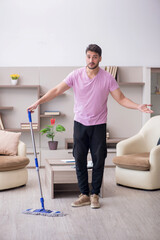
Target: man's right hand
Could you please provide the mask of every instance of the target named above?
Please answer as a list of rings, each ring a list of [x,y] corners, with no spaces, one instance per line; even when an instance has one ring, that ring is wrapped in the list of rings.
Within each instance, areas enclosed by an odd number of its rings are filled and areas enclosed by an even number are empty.
[[[28,112],[29,110],[32,114],[34,111],[38,106],[39,105],[38,102],[35,102],[35,103],[28,107],[27,110]]]

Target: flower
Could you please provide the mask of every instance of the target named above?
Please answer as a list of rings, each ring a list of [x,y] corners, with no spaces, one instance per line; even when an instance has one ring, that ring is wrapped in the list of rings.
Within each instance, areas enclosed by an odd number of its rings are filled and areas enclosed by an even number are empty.
[[[18,79],[20,76],[19,74],[11,74],[10,77],[14,80]]]
[[[41,131],[39,132],[43,134],[41,135],[46,134],[46,137],[51,138],[53,142],[55,135],[54,127],[55,121],[56,120],[52,118],[50,121],[51,123],[51,125],[46,125],[46,126],[45,128],[40,130]],[[56,132],[60,132],[65,131],[65,128],[61,125],[57,125],[56,128]]]
[[[52,118],[50,121],[52,126],[53,125],[55,124],[55,119]]]

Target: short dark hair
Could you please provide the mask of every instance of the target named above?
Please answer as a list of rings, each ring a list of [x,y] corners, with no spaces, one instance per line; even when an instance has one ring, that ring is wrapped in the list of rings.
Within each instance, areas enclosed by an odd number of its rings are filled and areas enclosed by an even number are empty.
[[[102,54],[102,50],[98,45],[94,44],[90,44],[86,49],[86,53],[89,51],[95,52],[99,54],[100,58]]]

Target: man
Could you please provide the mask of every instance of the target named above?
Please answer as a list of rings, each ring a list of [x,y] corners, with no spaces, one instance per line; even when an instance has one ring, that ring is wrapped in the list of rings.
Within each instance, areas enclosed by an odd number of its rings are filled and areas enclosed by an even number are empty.
[[[139,105],[124,96],[119,87],[115,79],[110,74],[99,67],[102,58],[101,55],[102,52],[100,47],[95,44],[90,44],[86,50],[86,60],[87,66],[76,70],[71,73],[58,85],[54,88],[50,90],[41,98],[27,109],[32,112],[38,105],[51,100],[66,91],[72,87],[74,92],[75,99],[74,108],[75,115],[74,120],[74,142],[73,155],[75,159],[78,182],[81,194],[77,200],[70,205],[74,207],[77,207],[91,204],[91,208],[100,208],[99,198],[99,194],[102,182],[105,159],[107,154],[106,143],[106,133],[107,111],[107,101],[109,92],[115,100],[120,104],[125,107],[139,110],[143,112],[150,113],[153,111],[146,107],[151,105],[143,104]],[[92,178],[92,184],[91,197],[89,194],[87,164],[87,155],[90,148],[93,163]]]

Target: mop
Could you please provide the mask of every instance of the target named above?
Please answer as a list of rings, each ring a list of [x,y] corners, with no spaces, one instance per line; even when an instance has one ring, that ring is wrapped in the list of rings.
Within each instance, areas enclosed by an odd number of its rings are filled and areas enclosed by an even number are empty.
[[[39,184],[40,192],[41,197],[40,198],[41,207],[43,208],[39,209],[35,209],[31,208],[24,211],[23,212],[24,214],[39,215],[45,216],[54,217],[64,216],[63,212],[59,211],[53,211],[45,209],[44,202],[44,200],[42,190],[40,176],[38,162],[36,150],[35,141],[33,132],[32,123],[31,113],[32,112],[28,111],[28,118],[29,118],[31,134],[33,147],[34,150],[35,164],[38,176],[38,180]]]

